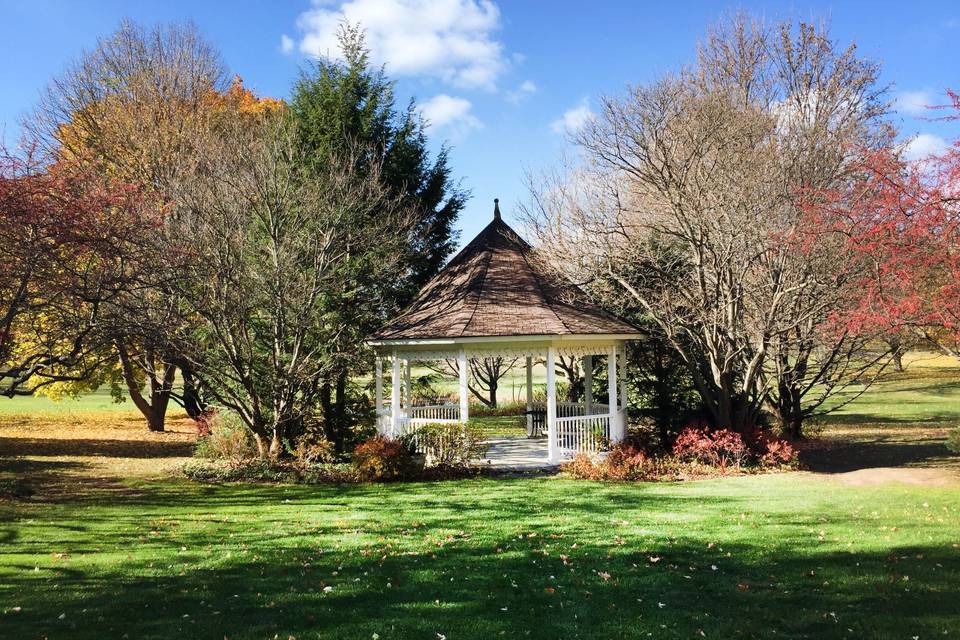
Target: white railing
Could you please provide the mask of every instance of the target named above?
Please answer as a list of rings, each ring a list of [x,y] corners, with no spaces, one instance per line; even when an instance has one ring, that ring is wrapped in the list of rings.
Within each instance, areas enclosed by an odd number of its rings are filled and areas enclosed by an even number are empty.
[[[388,405],[382,410],[377,419],[378,433],[395,437],[400,437],[412,431],[418,426],[436,423],[455,423],[460,421],[460,405],[445,404],[443,405],[430,405],[407,407],[401,407],[398,418],[394,427],[392,416],[392,408]]]
[[[555,444],[556,450],[561,458],[571,457],[579,453],[598,453],[606,447],[611,438],[610,415],[592,415],[590,416],[574,416],[557,418],[555,431],[556,437]]]
[[[460,420],[460,408],[459,404],[442,404],[438,405],[434,405],[414,406],[406,409],[407,416],[413,421],[421,424],[441,422],[456,422]]]
[[[561,402],[557,402],[557,418],[591,415],[601,415],[610,413],[608,404],[594,403],[591,406],[590,413],[587,414],[585,403]],[[536,402],[532,404],[532,409],[536,411],[546,411],[546,402]]]

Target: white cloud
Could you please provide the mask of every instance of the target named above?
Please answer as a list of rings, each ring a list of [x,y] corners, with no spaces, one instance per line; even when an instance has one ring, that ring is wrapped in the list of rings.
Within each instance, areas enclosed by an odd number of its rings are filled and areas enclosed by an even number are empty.
[[[282,53],[287,54],[291,53],[294,47],[294,42],[292,38],[285,34],[281,34],[280,49]]]
[[[471,113],[472,105],[470,101],[460,97],[455,97],[444,94],[440,94],[423,103],[420,107],[421,116],[431,125],[438,128],[443,127],[448,128],[454,138],[463,138],[471,129],[477,129],[483,126],[480,120]]]
[[[933,155],[940,155],[947,151],[948,145],[944,139],[932,134],[923,133],[916,136],[904,145],[904,157],[908,160],[912,161],[921,160]]]
[[[894,99],[894,108],[898,112],[913,116],[921,116],[930,115],[929,106],[935,104],[936,98],[930,91],[922,90],[924,91],[912,91],[900,92]]]
[[[316,57],[338,57],[337,31],[342,22],[358,24],[364,29],[374,64],[387,64],[389,72],[398,75],[424,75],[439,78],[457,87],[495,90],[497,77],[507,66],[503,46],[494,36],[500,25],[500,10],[491,0],[350,0],[332,5],[324,0],[313,0],[313,7],[299,16],[297,23],[303,35],[298,47],[303,53]]]
[[[514,104],[518,104],[522,102],[530,96],[534,94],[538,91],[538,87],[531,80],[526,80],[518,87],[515,90],[508,92],[506,97],[507,101]]]
[[[596,117],[589,106],[588,100],[584,97],[578,105],[568,110],[558,119],[551,123],[551,129],[556,133],[575,133]]]

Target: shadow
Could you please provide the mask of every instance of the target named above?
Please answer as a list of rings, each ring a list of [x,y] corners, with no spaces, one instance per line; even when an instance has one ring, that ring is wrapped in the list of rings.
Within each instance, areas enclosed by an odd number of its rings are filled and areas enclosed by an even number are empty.
[[[831,473],[844,473],[867,468],[884,467],[902,467],[955,468],[960,467],[960,458],[948,450],[944,440],[905,440],[895,435],[888,437],[861,438],[851,441],[832,441],[821,447],[800,450],[800,463],[813,472]]]
[[[66,527],[41,536],[22,536],[0,549],[0,576],[23,610],[0,617],[0,635],[5,637],[258,638],[268,637],[405,638],[608,638],[687,637],[872,638],[932,637],[958,631],[955,594],[960,586],[960,559],[942,535],[923,544],[886,543],[875,525],[850,550],[816,536],[810,527],[854,533],[863,523],[851,512],[820,519],[780,503],[756,509],[755,496],[711,493],[691,484],[669,494],[655,485],[568,484],[559,492],[556,480],[505,481],[325,488],[154,486],[119,509],[61,507],[45,524]],[[51,560],[50,537],[67,555]]]
[[[35,456],[91,456],[137,458],[159,458],[192,456],[195,444],[191,442],[180,440],[161,441],[153,440],[89,439],[27,438],[0,437],[0,455]]]
[[[849,413],[835,413],[829,415],[829,424],[834,425],[888,424],[897,425],[905,425],[914,424],[928,426],[952,426],[957,424],[960,419],[957,414],[927,414],[922,417],[913,416],[899,417],[886,415]]]

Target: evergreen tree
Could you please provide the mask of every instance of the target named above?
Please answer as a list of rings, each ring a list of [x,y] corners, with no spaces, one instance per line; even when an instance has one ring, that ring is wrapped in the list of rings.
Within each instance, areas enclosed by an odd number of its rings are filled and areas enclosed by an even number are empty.
[[[393,82],[387,78],[383,70],[371,66],[362,30],[358,27],[344,24],[338,36],[344,60],[321,59],[303,72],[294,87],[289,107],[297,125],[304,162],[320,169],[333,157],[361,148],[380,155],[377,159],[357,155],[357,162],[382,165],[382,179],[389,190],[417,212],[418,219],[411,235],[411,249],[408,279],[397,284],[397,302],[403,304],[442,267],[456,245],[457,235],[454,224],[469,194],[453,181],[446,146],[433,159],[428,151],[425,124],[412,100],[404,111],[396,108]]]
[[[394,83],[387,78],[382,68],[372,68],[360,27],[342,25],[339,36],[343,60],[322,59],[305,70],[295,84],[289,106],[298,139],[300,158],[308,173],[323,175],[330,163],[351,158],[359,175],[365,175],[375,166],[380,184],[414,216],[407,244],[409,251],[402,257],[402,276],[388,281],[372,281],[368,275],[377,271],[365,267],[366,255],[355,255],[341,267],[340,290],[329,294],[325,301],[329,319],[346,328],[336,336],[332,351],[339,354],[339,362],[322,383],[319,395],[326,433],[341,450],[348,444],[344,440],[354,420],[350,374],[359,368],[363,340],[410,299],[441,268],[457,244],[457,234],[453,226],[469,195],[452,181],[446,146],[433,159],[427,148],[425,125],[412,100],[404,111],[395,107]]]

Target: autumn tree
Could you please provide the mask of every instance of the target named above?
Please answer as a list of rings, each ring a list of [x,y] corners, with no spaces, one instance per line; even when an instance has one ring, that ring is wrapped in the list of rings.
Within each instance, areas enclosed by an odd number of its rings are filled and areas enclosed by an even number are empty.
[[[896,340],[908,339],[929,345],[954,358],[960,358],[960,239],[960,199],[957,188],[960,183],[960,140],[955,140],[944,153],[912,162],[904,159],[902,147],[891,145],[859,158],[857,178],[837,187],[815,209],[824,222],[845,230],[851,250],[873,265],[857,282],[854,305],[841,320],[853,330],[877,330]],[[960,97],[950,92],[952,113],[946,119],[959,119]]]
[[[821,26],[786,23],[773,27],[739,14],[711,29],[699,49],[696,64],[645,86],[631,88],[624,97],[603,99],[599,115],[576,136],[583,163],[536,184],[528,217],[546,261],[566,278],[586,286],[602,280],[614,297],[627,296],[642,309],[683,361],[715,425],[743,431],[758,423],[764,410],[772,410],[785,430],[799,436],[803,420],[873,367],[861,367],[867,340],[828,327],[830,319],[844,304],[861,262],[845,260],[843,240],[831,229],[811,225],[805,204],[845,180],[852,170],[851,149],[878,147],[889,139],[882,118],[885,107],[876,64],[858,57],[853,46],[839,47]]]
[[[186,274],[177,254],[168,250],[171,240],[190,233],[171,195],[193,162],[197,141],[205,138],[227,112],[244,113],[253,124],[262,113],[283,109],[279,101],[257,98],[236,78],[228,84],[225,68],[217,51],[189,24],[171,24],[147,29],[126,20],[115,33],[100,39],[92,50],[84,52],[66,71],[51,82],[29,128],[61,166],[77,168],[136,185],[165,205],[165,222],[152,236],[152,246],[133,257],[142,280],[102,310],[97,329],[107,338],[130,398],[146,419],[150,430],[162,430],[169,401],[179,402],[195,418],[203,408],[202,396],[186,359],[174,349],[175,337],[192,323],[167,283]],[[173,384],[179,369],[182,385]]]
[[[159,214],[134,186],[113,183],[89,172],[47,171],[32,153],[20,156],[4,153],[0,155],[0,393],[9,396],[32,393],[55,384],[80,384],[104,365],[106,349],[97,328],[106,306],[135,278],[125,259],[137,250],[144,231],[157,223]]]

